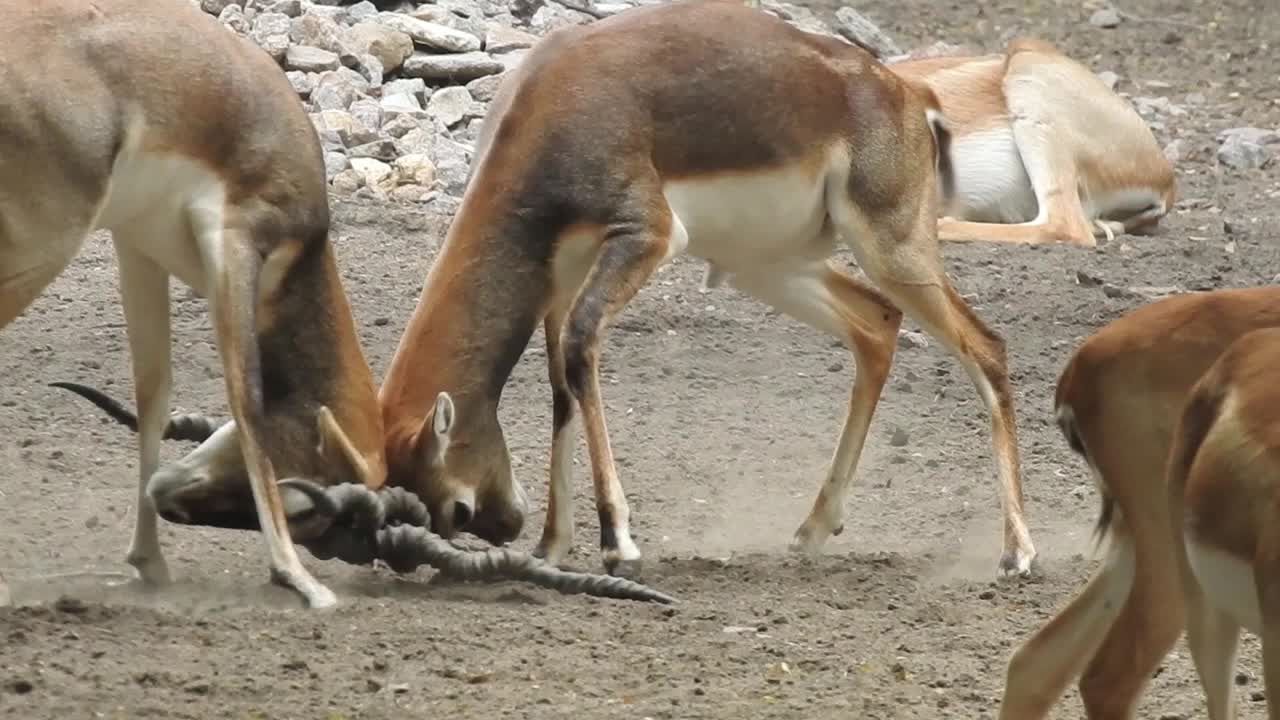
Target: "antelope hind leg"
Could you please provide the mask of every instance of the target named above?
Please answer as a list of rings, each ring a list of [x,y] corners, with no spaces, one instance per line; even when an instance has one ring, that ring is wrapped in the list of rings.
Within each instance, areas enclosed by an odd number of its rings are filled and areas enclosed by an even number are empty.
[[[767,303],[781,312],[843,341],[852,348],[856,359],[856,371],[845,418],[827,475],[808,515],[795,533],[790,548],[795,551],[810,553],[819,551],[831,535],[842,533],[847,489],[856,470],[870,424],[892,364],[901,312],[879,293],[821,262],[798,265],[790,272],[771,267],[770,272],[758,275],[738,273],[730,282],[735,288]]]
[[[51,238],[47,247],[55,251],[49,254],[31,257],[0,255],[0,265],[4,266],[0,273],[0,331],[21,315],[42,292],[53,282],[79,250],[87,234],[87,228],[74,228],[65,232],[59,237]],[[0,608],[12,604],[12,592],[0,571]],[[18,243],[7,237],[4,232],[4,226],[0,224],[0,248],[17,247]]]

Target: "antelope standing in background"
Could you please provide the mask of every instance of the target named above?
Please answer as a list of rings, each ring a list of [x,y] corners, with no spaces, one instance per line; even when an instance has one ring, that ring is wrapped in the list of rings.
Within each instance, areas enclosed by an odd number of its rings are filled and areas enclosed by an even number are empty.
[[[305,569],[296,553],[287,519],[305,520],[314,508],[308,494],[277,485],[277,477],[294,475],[379,486],[384,482],[383,432],[373,380],[360,347],[328,235],[330,220],[321,149],[314,128],[280,67],[260,48],[236,36],[186,0],[45,0],[10,4],[0,16],[0,177],[0,329],[9,324],[63,271],[95,228],[112,231],[139,414],[137,514],[127,560],[147,586],[168,584],[170,574],[158,540],[157,514],[173,521],[222,527],[262,528],[274,580],[297,590],[311,608],[334,605],[336,596]],[[169,295],[170,274],[208,298],[233,419],[183,459],[159,469],[159,446],[169,420],[171,385]]]
[[[957,356],[990,412],[1004,519],[1002,573],[1027,575],[1036,554],[1023,517],[1019,456],[1004,344],[966,305],[943,272],[936,235],[939,184],[945,199],[954,184],[948,130],[929,87],[894,75],[865,51],[838,39],[812,34],[738,3],[703,0],[632,9],[589,25],[551,32],[502,82],[478,138],[470,183],[380,389],[391,479],[427,497],[435,528],[472,531],[498,541],[518,536],[526,509],[524,493],[514,478],[497,408],[508,376],[539,324],[544,328],[554,412],[548,514],[537,552],[555,564],[564,561],[573,539],[571,470],[579,412],[586,430],[604,566],[613,574],[636,575],[642,556],[630,534],[628,507],[610,447],[598,374],[605,329],[660,265],[685,252],[718,266],[735,287],[852,346],[858,370],[829,474],[791,546],[813,552],[843,528],[844,499],[892,361],[903,309]],[[827,261],[841,238],[880,290],[846,276]]]
[[[1131,718],[1140,695],[1159,664],[1187,626],[1180,579],[1181,528],[1171,523],[1165,473],[1180,415],[1193,388],[1230,344],[1255,329],[1280,326],[1280,288],[1269,287],[1186,294],[1145,305],[1106,325],[1084,341],[1072,355],[1059,378],[1055,400],[1057,420],[1070,447],[1085,458],[1103,499],[1097,534],[1110,537],[1105,559],[1081,593],[1014,652],[1008,666],[1000,720],[1031,720],[1045,717],[1068,685],[1077,679],[1088,719]],[[1205,539],[1238,538],[1253,527],[1240,507],[1265,507],[1256,484],[1247,492],[1240,484],[1265,466],[1257,463],[1241,480],[1203,475],[1200,487],[1218,489],[1195,499]],[[1244,469],[1247,445],[1227,443]],[[1189,641],[1196,647],[1196,623],[1191,623]],[[1218,586],[1231,590],[1240,586],[1219,580]],[[1231,571],[1231,563],[1220,563],[1222,571]],[[1217,511],[1216,521],[1203,512]]]

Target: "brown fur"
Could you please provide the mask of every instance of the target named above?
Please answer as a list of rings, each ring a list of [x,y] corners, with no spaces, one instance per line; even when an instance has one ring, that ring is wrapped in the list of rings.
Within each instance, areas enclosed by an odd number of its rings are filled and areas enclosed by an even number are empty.
[[[158,459],[158,441],[169,403],[169,322],[155,317],[157,303],[166,302],[169,274],[202,287],[212,302],[214,328],[237,433],[220,437],[218,466],[167,468],[158,473],[186,483],[169,501],[182,505],[188,521],[221,501],[256,523],[265,516],[271,524],[272,571],[322,604],[332,595],[305,574],[294,553],[276,480],[293,474],[380,486],[384,480],[383,438],[372,376],[359,344],[329,238],[330,220],[321,148],[313,127],[279,66],[262,50],[187,2],[167,0],[47,0],[16,5],[0,19],[0,90],[8,100],[0,110],[0,155],[7,159],[0,180],[0,296],[0,328],[19,315],[66,266],[92,228],[111,229],[119,252],[140,420],[141,506],[131,562],[154,565],[155,579],[168,576],[154,544],[154,516],[144,492]],[[128,207],[107,192],[112,173],[125,163],[160,157],[179,160],[218,179],[226,192],[223,208],[196,206],[212,197],[147,197]],[[201,233],[220,233],[221,273],[211,265],[196,242]],[[249,485],[257,487],[257,499],[245,504]],[[334,420],[325,426],[316,419],[327,411]]]
[[[1182,414],[1168,466],[1168,504],[1172,525],[1178,532],[1177,552],[1182,572],[1184,602],[1188,613],[1187,641],[1206,696],[1210,719],[1235,717],[1234,662],[1242,626],[1261,635],[1269,717],[1277,717],[1280,706],[1271,693],[1280,691],[1280,535],[1276,528],[1280,502],[1280,392],[1274,378],[1280,361],[1280,328],[1274,327],[1248,332],[1230,344],[1194,388]],[[1187,551],[1217,550],[1239,562],[1234,569],[1250,571],[1241,584],[1200,577],[1193,568]],[[1260,615],[1234,614],[1240,592],[1253,595]],[[1200,556],[1199,572],[1210,570],[1203,563],[1223,562],[1220,558]]]
[[[1132,550],[1136,563],[1131,573],[1104,569],[1060,613],[1021,645],[1010,662],[1000,717],[1008,720],[1044,717],[1072,680],[1079,677],[1079,688],[1089,718],[1129,717],[1152,673],[1186,626],[1185,608],[1179,598],[1179,570],[1165,490],[1165,468],[1177,435],[1178,418],[1195,385],[1231,342],[1257,328],[1280,326],[1280,289],[1266,287],[1186,294],[1145,305],[1101,328],[1079,346],[1063,369],[1056,388],[1055,405],[1067,442],[1095,468],[1103,501],[1099,531],[1110,533],[1109,557]],[[1112,605],[1106,598],[1118,593],[1122,601]]]
[[[815,234],[777,252],[808,274],[765,279],[763,258],[725,250],[724,262],[739,285],[851,344],[860,364],[832,472],[801,534],[819,543],[836,528],[818,526],[836,516],[887,373],[903,307],[928,325],[998,399],[993,421],[1006,513],[1004,566],[1027,572],[1034,553],[1021,516],[1021,486],[1003,343],[967,308],[944,275],[934,234],[940,192],[949,189],[948,123],[925,118],[939,102],[927,85],[901,80],[857,46],[803,31],[737,3],[702,0],[628,10],[603,21],[549,33],[501,84],[479,134],[469,186],[380,389],[391,483],[410,486],[428,501],[435,526],[447,535],[460,527],[500,543],[518,536],[524,520],[523,492],[512,476],[497,410],[503,384],[540,322],[546,334],[553,402],[551,503],[540,549],[558,562],[571,534],[572,513],[565,514],[576,407],[585,427],[606,566],[632,572],[627,507],[610,448],[597,372],[607,326],[662,263],[689,248],[666,193],[673,186],[696,187],[782,177],[821,185],[828,212]],[[822,266],[840,231],[883,293]],[[788,280],[804,287],[799,301],[779,290]]]

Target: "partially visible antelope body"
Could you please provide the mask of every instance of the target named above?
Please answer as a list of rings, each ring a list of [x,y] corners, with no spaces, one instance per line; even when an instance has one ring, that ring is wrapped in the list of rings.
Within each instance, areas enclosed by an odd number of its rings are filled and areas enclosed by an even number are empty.
[[[936,235],[939,188],[946,195],[953,177],[947,125],[928,86],[895,76],[860,47],[800,30],[737,1],[693,0],[629,10],[596,23],[552,32],[502,82],[478,138],[470,182],[380,389],[392,483],[411,487],[429,501],[434,527],[446,533],[463,528],[498,542],[519,535],[526,510],[524,493],[514,478],[497,410],[504,385],[538,325],[544,328],[553,401],[549,506],[538,553],[558,564],[566,559],[573,540],[571,467],[579,412],[586,430],[604,566],[616,575],[638,573],[642,556],[630,533],[629,510],[613,459],[598,376],[606,328],[660,265],[685,252],[713,263],[737,288],[850,345],[858,368],[829,473],[792,547],[814,552],[843,527],[845,495],[892,362],[902,311],[909,313],[958,357],[990,412],[1003,509],[1003,574],[1027,574],[1036,555],[1023,516],[1019,456],[1004,344],[965,304],[943,271]],[[879,291],[840,272],[827,259],[845,241]]]
[[[1175,171],[1145,122],[1128,102],[1109,89],[1095,73],[1045,41],[1028,38],[1012,40],[1003,53],[977,56],[960,55],[901,60],[887,65],[897,75],[927,84],[936,94],[953,133],[956,194],[939,223],[938,237],[945,242],[1008,242],[1032,244],[1065,243],[1093,247],[1098,236],[1151,230],[1173,207],[1176,191]]]
[[[1103,499],[1097,533],[1110,538],[1104,561],[1085,587],[1067,606],[1016,650],[1009,662],[1000,720],[1032,720],[1046,717],[1068,685],[1077,679],[1088,719],[1132,719],[1138,699],[1159,664],[1187,626],[1180,579],[1181,531],[1170,519],[1170,504],[1166,497],[1166,467],[1178,435],[1178,419],[1196,384],[1234,341],[1257,329],[1280,326],[1280,287],[1190,293],[1150,303],[1115,320],[1088,337],[1071,356],[1059,378],[1054,409],[1068,445],[1085,459]],[[1251,527],[1239,503],[1263,503],[1259,490],[1226,490],[1230,483],[1256,476],[1241,473],[1240,480],[1218,479],[1217,491],[1199,497],[1190,518],[1216,504],[1217,521],[1204,526],[1211,534],[1227,523],[1232,534]],[[1198,643],[1192,622],[1192,646]]]
[[[1233,681],[1240,631],[1244,627],[1261,638],[1264,681],[1269,719],[1280,718],[1280,381],[1280,326],[1248,332],[1231,344],[1193,389],[1176,432],[1168,470],[1168,494],[1171,524],[1181,543],[1177,543],[1187,612],[1187,643],[1207,697],[1209,720],[1231,720],[1237,716]]]
[[[139,478],[135,525],[127,559],[147,585],[163,585],[171,579],[158,539],[157,518],[220,527],[262,528],[273,578],[298,591],[312,608],[330,606],[336,597],[302,566],[287,521],[308,514],[306,494],[277,488],[277,477],[296,476],[380,486],[385,478],[382,426],[371,373],[362,354],[329,239],[330,219],[321,148],[312,124],[281,69],[263,50],[232,33],[187,0],[44,0],[10,4],[0,16],[0,228],[0,329],[12,322],[69,265],[92,230],[110,229],[115,247],[139,416]],[[169,289],[171,275],[208,298],[233,419],[185,458],[160,469],[158,448],[169,417],[171,387]]]

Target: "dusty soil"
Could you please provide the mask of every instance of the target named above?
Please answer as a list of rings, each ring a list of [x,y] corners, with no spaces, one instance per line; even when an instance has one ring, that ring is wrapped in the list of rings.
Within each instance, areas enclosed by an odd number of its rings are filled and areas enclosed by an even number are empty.
[[[1079,271],[1119,287],[1215,288],[1269,283],[1280,269],[1280,177],[1274,168],[1239,174],[1216,166],[1214,132],[1237,125],[1280,126],[1280,21],[1251,0],[1127,0],[1122,8],[1139,17],[1106,32],[1088,25],[1089,7],[1047,0],[947,3],[855,3],[907,46],[943,38],[995,49],[1013,31],[1045,36],[1095,68],[1119,72],[1124,92],[1168,98],[1188,113],[1163,119],[1161,142],[1182,139],[1181,202],[1155,237],[1123,237],[1096,250],[981,246],[944,248],[958,286],[1008,339],[1017,395],[1030,523],[1040,554],[1040,575],[1028,581],[997,585],[998,503],[985,413],[962,371],[936,344],[900,351],[850,498],[847,528],[818,560],[790,557],[784,547],[808,508],[834,444],[853,370],[850,357],[826,337],[727,290],[699,294],[700,265],[677,261],[642,293],[611,336],[605,358],[611,430],[647,563],[646,580],[683,599],[675,608],[567,597],[521,586],[449,587],[331,562],[306,561],[345,601],[335,613],[300,611],[293,596],[267,584],[263,548],[255,534],[165,526],[162,537],[179,585],[158,599],[100,590],[96,580],[39,579],[48,573],[120,569],[132,521],[135,454],[132,436],[46,381],[89,381],[128,399],[129,375],[110,246],[99,237],[43,297],[0,337],[0,561],[22,607],[0,611],[0,715],[27,719],[93,717],[371,718],[415,716],[555,718],[994,717],[1009,651],[1076,591],[1092,566],[1085,554],[1098,500],[1049,419],[1053,382],[1077,341],[1143,300],[1077,284]],[[341,261],[370,360],[381,375],[410,311],[447,220],[421,210],[343,202],[337,206]],[[541,527],[551,411],[539,335],[515,372],[500,412],[536,511],[519,546],[530,547]],[[175,287],[176,404],[225,414],[220,375],[202,302]],[[1181,643],[1148,690],[1140,717],[1203,717],[1203,700]],[[596,569],[596,525],[582,450],[577,497],[579,566]],[[1256,643],[1247,638],[1240,663],[1244,717],[1264,717]],[[1080,705],[1072,689],[1054,717],[1079,717]],[[904,447],[889,443],[897,430],[907,433]],[[164,457],[175,458],[188,447],[171,444]]]

